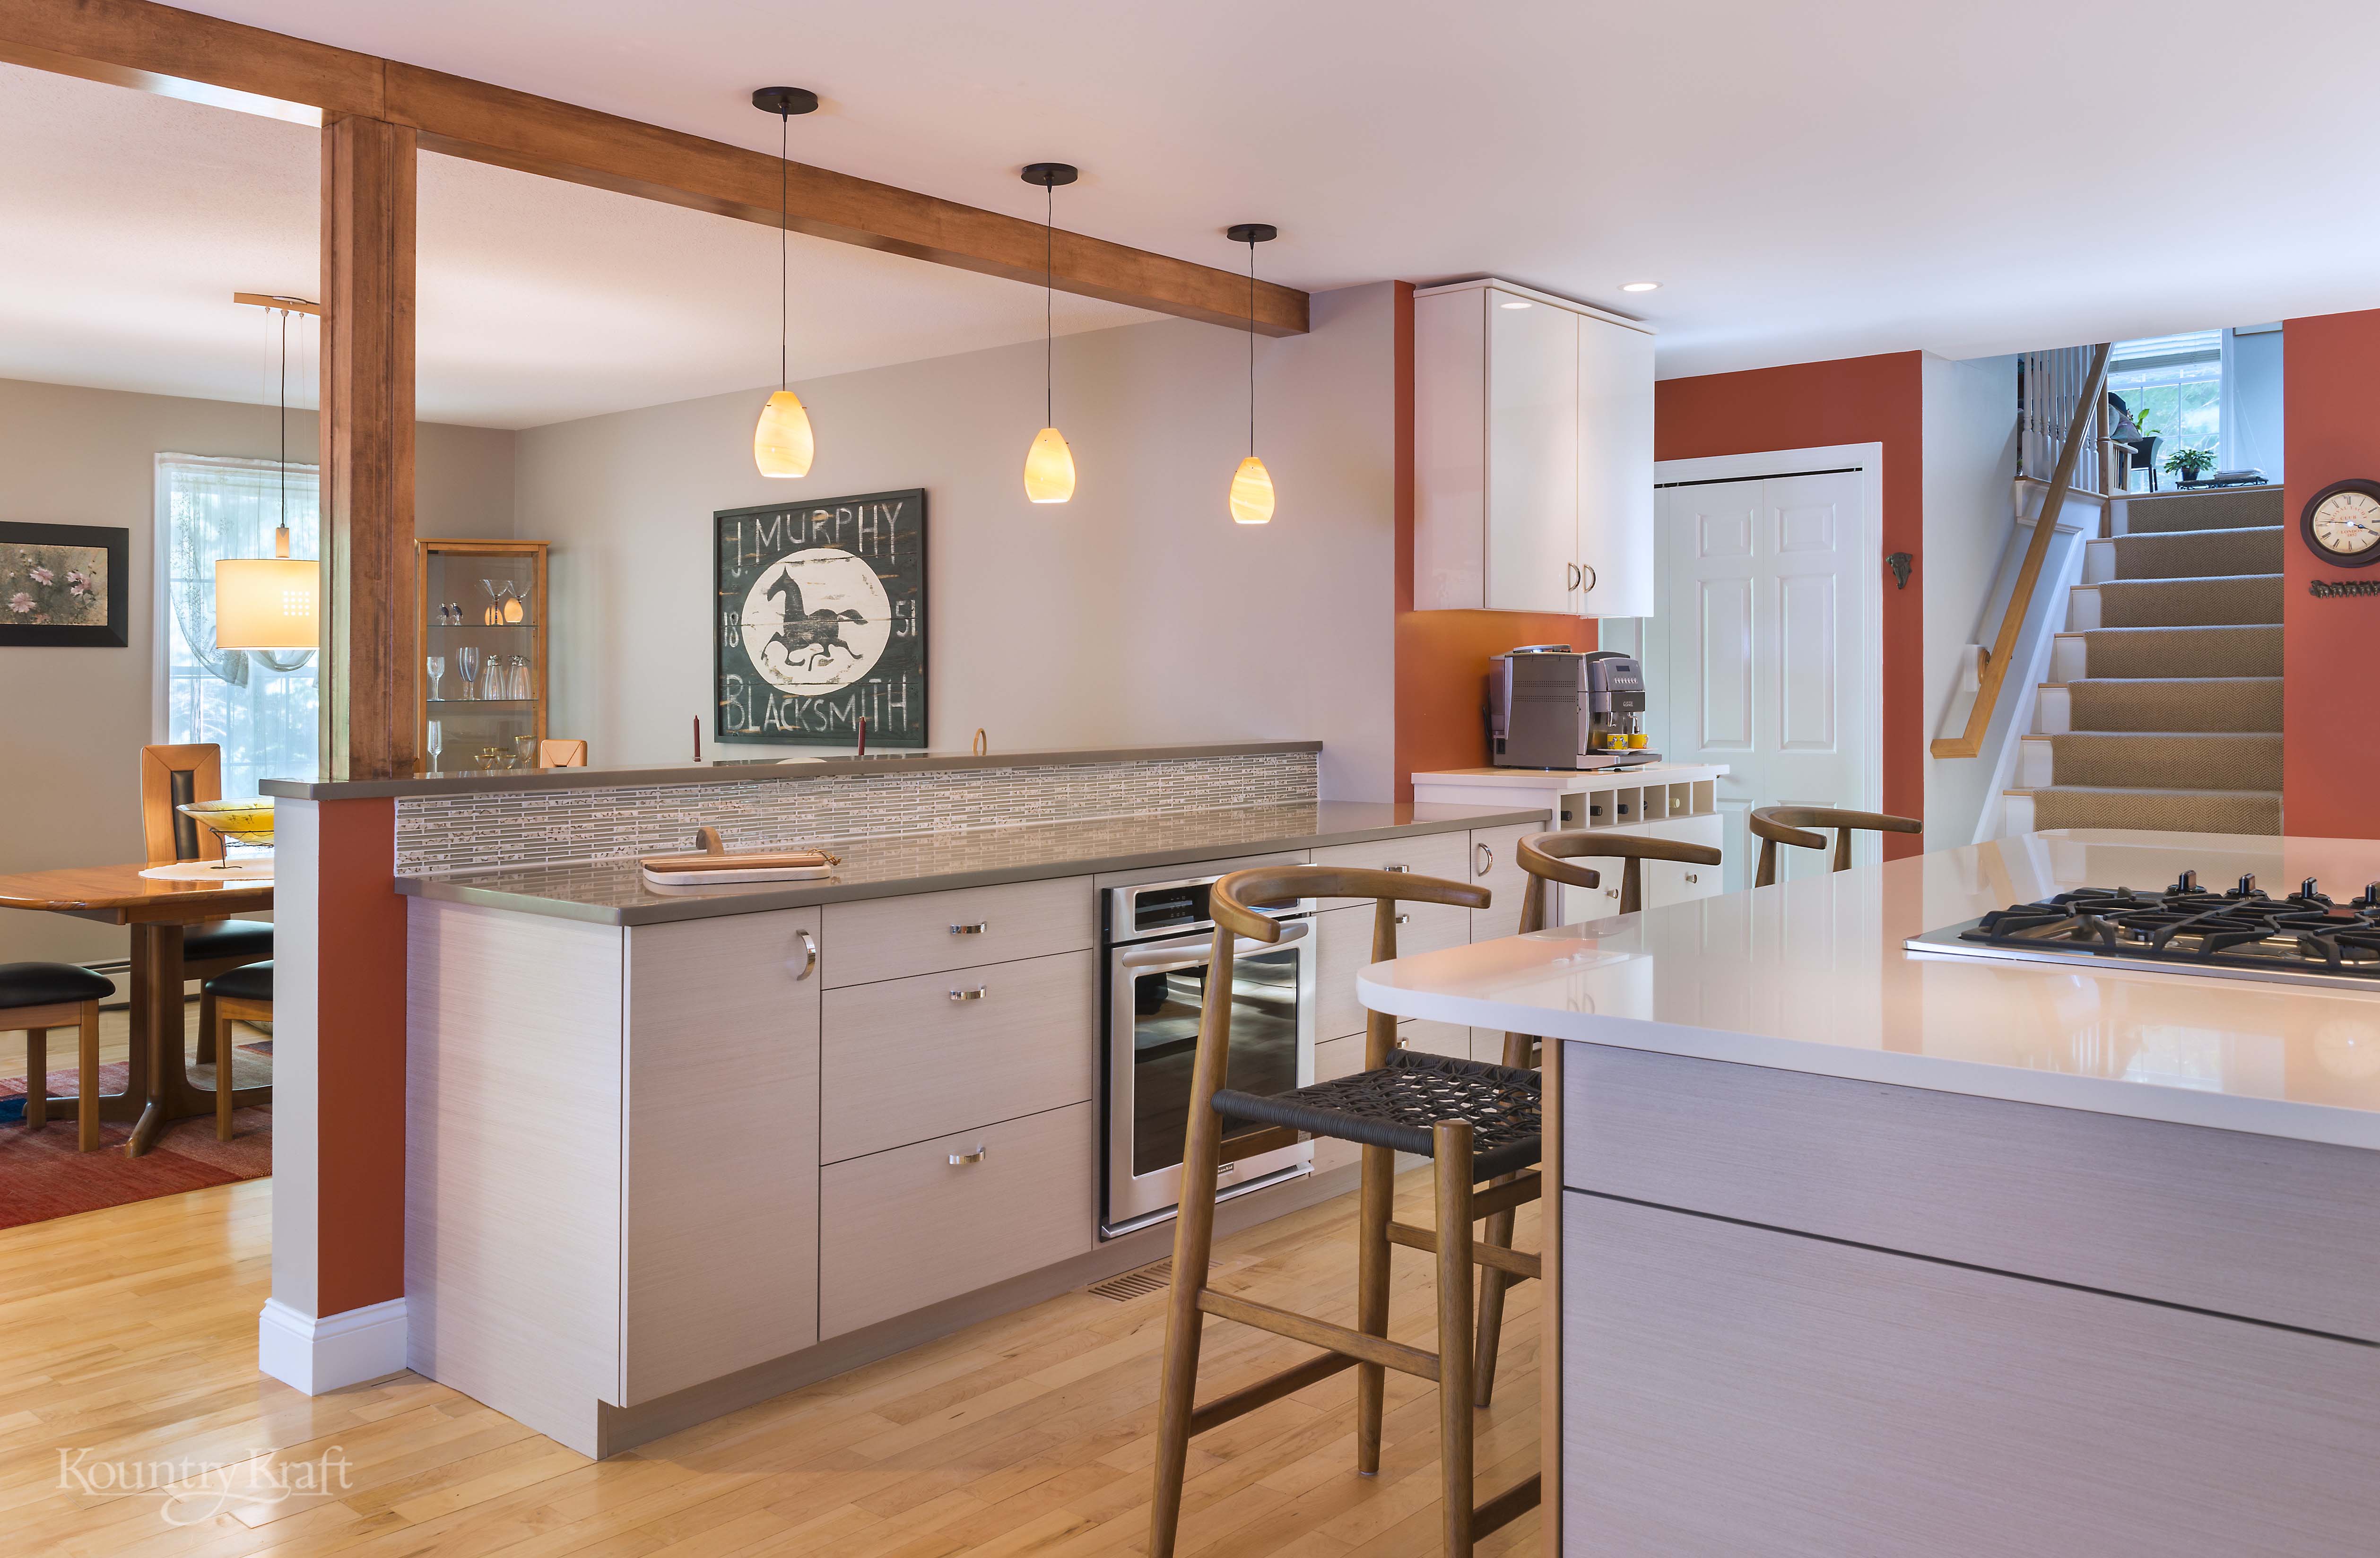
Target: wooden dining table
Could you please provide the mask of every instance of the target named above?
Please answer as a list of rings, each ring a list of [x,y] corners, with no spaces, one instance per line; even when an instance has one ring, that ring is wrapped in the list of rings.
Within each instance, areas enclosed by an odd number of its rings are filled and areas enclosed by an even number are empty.
[[[52,912],[129,927],[131,934],[131,1042],[127,1089],[100,1098],[102,1120],[135,1122],[126,1155],[137,1158],[150,1151],[162,1129],[172,1120],[214,1114],[214,1093],[193,1084],[187,1068],[183,948],[186,926],[271,910],[273,885],[252,877],[215,883],[144,878],[144,864],[130,863],[0,876],[0,908]],[[267,1102],[269,1087],[236,1091],[235,1106]],[[77,1101],[53,1095],[52,1105],[71,1115]],[[219,1057],[218,1075],[228,1068]]]

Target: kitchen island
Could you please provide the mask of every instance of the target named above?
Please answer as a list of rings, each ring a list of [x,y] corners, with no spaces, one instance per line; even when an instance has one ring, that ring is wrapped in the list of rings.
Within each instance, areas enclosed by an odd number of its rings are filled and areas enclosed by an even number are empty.
[[[590,1455],[613,1453],[1165,1255],[1172,1195],[1161,1163],[1123,1161],[1139,1202],[1115,1218],[1117,1031],[1127,1070],[1143,1063],[1133,1015],[1148,948],[1204,936],[1199,879],[1254,864],[1313,861],[1484,882],[1497,903],[1416,915],[1408,944],[1433,948],[1511,935],[1521,912],[1513,844],[1545,822],[1540,809],[1343,803],[1316,798],[1318,743],[1276,742],[1174,748],[621,772],[585,770],[279,787],[285,875],[298,888],[283,982],[303,992],[275,1033],[292,1074],[276,1218],[275,1294],[261,1330],[267,1371],[313,1388],[409,1366]],[[359,943],[321,933],[334,901],[334,812],[382,826],[402,1004],[402,1293],[322,1321],[306,1310],[307,1261],[342,1231],[314,1221],[308,1146],[326,1180],[355,1133],[321,1124],[334,1103],[389,1094],[303,1085],[306,1070],[344,1062],[373,1012],[343,997]],[[1353,984],[1369,946],[1369,909],[1320,903],[1296,936],[1291,1086],[1359,1068],[1364,1018]],[[837,858],[828,878],[655,891],[637,857],[686,850],[698,826],[718,826],[731,850],[816,844]],[[1245,1227],[1352,1188],[1345,1160],[1300,1143],[1251,1159],[1222,1221]],[[1161,1034],[1152,1038],[1151,1087],[1121,1111],[1142,1159],[1165,1145]],[[1467,1028],[1416,1021],[1402,1032],[1414,1046],[1470,1055]],[[1164,976],[1164,1009],[1196,1004],[1196,969]]]
[[[2228,977],[1916,953],[1907,939],[2081,887],[2162,889],[2190,869],[2219,888],[2252,874],[2281,896],[2313,876],[2343,904],[2380,876],[2380,843],[2072,830],[2041,834],[1381,964],[1359,978],[1366,1003],[1391,1013],[1546,1035],[1550,1127],[1546,1163],[1562,1188],[1548,1228],[1560,1368],[1548,1371],[1549,1532],[1596,1554],[2207,1555],[2366,1552],[2380,1516],[2380,981],[2306,987]]]

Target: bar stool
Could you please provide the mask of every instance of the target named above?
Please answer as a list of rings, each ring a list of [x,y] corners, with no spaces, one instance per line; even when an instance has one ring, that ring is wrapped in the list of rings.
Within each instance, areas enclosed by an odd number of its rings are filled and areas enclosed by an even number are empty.
[[[1519,934],[1541,930],[1554,918],[1552,903],[1557,885],[1599,889],[1601,872],[1575,862],[1578,857],[1621,859],[1621,913],[1639,912],[1643,905],[1642,860],[1658,859],[1714,867],[1723,864],[1719,849],[1651,836],[1572,830],[1540,833],[1520,840],[1515,858],[1529,878]],[[1512,1278],[1506,1271],[1491,1267],[1481,1273],[1477,1355],[1475,1367],[1476,1404],[1484,1407],[1491,1402],[1505,1293]],[[1508,1033],[1502,1057],[1504,1066],[1536,1068],[1541,1039]],[[1489,1219],[1485,1238],[1489,1244],[1511,1245],[1515,1214],[1508,1210]]]
[[[1533,1277],[1541,1273],[1539,1257],[1474,1239],[1473,1223],[1538,1197],[1540,1144],[1541,1087],[1536,1072],[1398,1048],[1393,1017],[1369,1013],[1363,1072],[1277,1095],[1260,1096],[1226,1089],[1235,942],[1275,943],[1281,928],[1253,905],[1282,905],[1305,897],[1374,900],[1373,961],[1394,958],[1399,901],[1486,907],[1491,895],[1475,885],[1383,871],[1284,865],[1231,873],[1210,890],[1215,936],[1194,1067],[1160,1395],[1149,1558],[1170,1558],[1174,1550],[1190,1438],[1352,1367],[1356,1370],[1356,1470],[1367,1476],[1379,1469],[1386,1369],[1393,1368],[1439,1383],[1444,1552],[1468,1558],[1474,1543],[1540,1502],[1536,1475],[1474,1508],[1474,1266]],[[1351,1329],[1208,1287],[1222,1123],[1228,1117],[1361,1144],[1356,1328]],[[1204,1317],[1212,1314],[1321,1347],[1320,1355],[1202,1406],[1194,1400]],[[1439,1347],[1435,1354],[1387,1339],[1391,1244],[1436,1256]],[[1400,1151],[1432,1159],[1437,1214],[1435,1230],[1393,1221],[1395,1154]],[[1475,1186],[1508,1176],[1515,1177],[1481,1192]]]
[[[1763,840],[1755,887],[1767,887],[1777,882],[1778,845],[1818,850],[1827,847],[1824,836],[1804,829],[1832,827],[1838,831],[1831,870],[1838,873],[1851,868],[1852,834],[1857,830],[1914,834],[1924,832],[1923,820],[1884,814],[1816,807],[1779,806],[1756,809],[1748,814],[1752,834]]]
[[[78,1150],[88,1153],[100,1146],[99,1086],[99,1002],[113,992],[113,982],[77,965],[48,962],[0,963],[0,1030],[24,1031],[28,1068],[25,1122],[29,1129],[41,1129],[48,1120],[47,1030],[71,1026],[79,1028]]]
[[[235,1105],[235,1046],[231,1041],[234,1021],[266,1022],[273,1021],[273,962],[270,960],[238,967],[210,979],[202,986],[205,1005],[214,1026],[205,1036],[212,1041],[215,1070],[214,1085],[217,1140],[227,1141],[233,1138],[232,1117]]]
[[[149,865],[224,858],[221,839],[178,809],[183,804],[221,799],[220,750],[215,743],[145,746],[141,749],[140,785],[145,851]],[[201,981],[198,1061],[203,1064],[213,1060],[214,1028],[203,983],[213,975],[273,957],[273,925],[266,921],[224,920],[188,925],[184,932],[183,954],[186,977]]]

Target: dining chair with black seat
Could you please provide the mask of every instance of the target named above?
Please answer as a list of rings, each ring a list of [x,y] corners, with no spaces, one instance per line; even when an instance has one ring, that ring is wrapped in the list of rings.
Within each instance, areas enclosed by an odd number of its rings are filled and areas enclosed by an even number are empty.
[[[213,743],[143,746],[141,755],[141,797],[144,840],[148,864],[154,865],[198,860],[222,860],[225,851],[220,838],[179,809],[186,804],[222,799],[220,747]],[[273,957],[273,925],[266,922],[232,919],[190,925],[184,932],[183,957],[186,976],[202,982],[198,1059],[201,1063],[212,1062],[215,1026],[203,985],[213,976]]]
[[[1232,873],[1214,884],[1209,900],[1216,930],[1195,1055],[1160,1393],[1149,1558],[1172,1558],[1180,1517],[1190,1439],[1350,1368],[1356,1371],[1355,1470],[1368,1477],[1380,1468],[1386,1370],[1414,1374],[1439,1383],[1444,1553],[1468,1558],[1474,1543],[1539,1503],[1540,1479],[1533,1476],[1474,1507],[1474,1269],[1493,1267],[1524,1278],[1540,1275],[1539,1257],[1475,1238],[1474,1223],[1539,1197],[1542,1097],[1536,1072],[1401,1048],[1392,1016],[1368,1013],[1363,1071],[1270,1096],[1229,1089],[1233,958],[1240,945],[1271,946],[1282,930],[1263,910],[1307,899],[1370,899],[1376,903],[1371,961],[1394,959],[1399,902],[1488,908],[1491,894],[1475,885],[1388,871],[1283,864]],[[1304,1132],[1361,1146],[1355,1327],[1349,1328],[1208,1286],[1219,1172],[1225,1122],[1275,1129],[1286,1143]],[[1203,1326],[1210,1314],[1319,1347],[1319,1355],[1202,1405],[1195,1399]],[[1388,1339],[1390,1248],[1400,1245],[1435,1256],[1438,1345],[1436,1353]],[[1435,1227],[1407,1226],[1392,1217],[1397,1153],[1429,1159],[1435,1190]]]
[[[235,1022],[262,1023],[273,1021],[273,961],[243,965],[214,976],[202,984],[202,1003],[212,1027],[206,1035],[215,1057],[214,1094],[217,1140],[229,1141],[234,1136],[232,1119],[236,1100],[236,1050],[231,1033]]]
[[[1852,868],[1852,834],[1862,831],[1922,834],[1925,823],[1918,819],[1885,814],[1806,806],[1776,806],[1752,810],[1748,817],[1752,834],[1762,840],[1755,887],[1768,887],[1777,881],[1779,845],[1821,851],[1828,846],[1824,836],[1809,829],[1832,828],[1837,830],[1831,870],[1836,873]]]
[[[24,1031],[27,1060],[25,1121],[28,1130],[43,1129],[48,1120],[47,1034],[51,1029],[72,1027],[78,1031],[78,1151],[94,1152],[100,1144],[100,1002],[113,992],[112,981],[78,965],[50,962],[0,963],[0,1031]]]

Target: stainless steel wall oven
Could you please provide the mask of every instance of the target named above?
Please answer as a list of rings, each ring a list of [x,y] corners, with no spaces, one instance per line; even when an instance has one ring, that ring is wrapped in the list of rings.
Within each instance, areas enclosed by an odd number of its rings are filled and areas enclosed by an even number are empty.
[[[1193,1066],[1214,933],[1208,899],[1215,876],[1107,888],[1101,935],[1105,951],[1102,1237],[1111,1237],[1171,1218],[1178,1202]],[[1241,937],[1234,948],[1229,1086],[1249,1093],[1284,1093],[1315,1080],[1316,979],[1314,903],[1305,900],[1270,913],[1285,923],[1281,942],[1269,945]],[[1219,1182],[1226,1198],[1309,1173],[1311,1144],[1293,1132],[1242,1126],[1224,1139]]]

